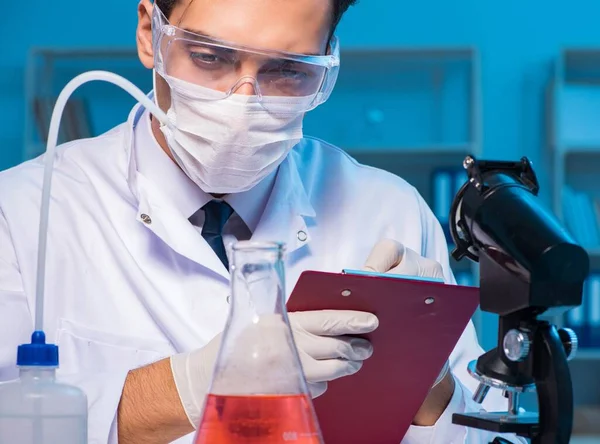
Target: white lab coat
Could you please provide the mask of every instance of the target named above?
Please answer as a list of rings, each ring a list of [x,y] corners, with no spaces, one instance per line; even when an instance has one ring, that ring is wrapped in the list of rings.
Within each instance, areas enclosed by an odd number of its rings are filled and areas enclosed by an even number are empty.
[[[228,313],[229,275],[213,251],[157,184],[138,174],[133,153],[133,129],[143,110],[137,106],[126,123],[97,138],[72,142],[59,148],[54,173],[49,232],[44,325],[48,340],[60,344],[60,376],[84,388],[89,400],[89,443],[116,443],[116,412],[127,371],[170,355],[201,347],[222,330]],[[442,264],[447,282],[455,282],[448,263],[447,243],[436,219],[416,190],[400,178],[386,172],[359,164],[339,149],[315,139],[304,139],[280,166],[268,204],[252,238],[287,242],[287,288],[290,292],[302,271],[309,269],[337,272],[344,268],[361,268],[375,242],[385,238],[394,238],[410,248]],[[35,307],[36,259],[43,162],[41,157],[0,173],[0,381],[16,377],[16,345],[30,341]],[[451,412],[479,409],[469,398],[476,384],[465,372],[467,363],[481,354],[472,324],[468,327],[450,358],[458,384],[452,403],[434,428],[411,427],[403,443],[483,443],[493,440],[492,435],[451,425]],[[490,394],[484,406],[504,410],[507,402],[498,394]],[[178,441],[191,443],[191,435]]]

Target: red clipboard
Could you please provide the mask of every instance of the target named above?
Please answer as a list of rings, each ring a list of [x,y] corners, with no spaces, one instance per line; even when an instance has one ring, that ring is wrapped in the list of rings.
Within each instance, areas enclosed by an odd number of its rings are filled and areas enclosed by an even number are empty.
[[[403,279],[307,271],[300,276],[287,304],[288,312],[328,309],[356,310],[371,312],[378,316],[380,323],[376,332],[365,335],[373,344],[374,353],[357,374],[330,382],[326,393],[313,401],[326,444],[400,444],[412,421],[479,304],[479,288]]]

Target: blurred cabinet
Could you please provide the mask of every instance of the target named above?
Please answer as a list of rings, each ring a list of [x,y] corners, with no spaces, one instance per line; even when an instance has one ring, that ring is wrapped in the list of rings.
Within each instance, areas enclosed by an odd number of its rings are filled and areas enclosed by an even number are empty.
[[[461,165],[467,154],[482,155],[482,118],[480,61],[478,50],[470,47],[413,48],[397,47],[393,48],[346,49],[342,51],[340,72],[337,85],[329,101],[305,116],[305,134],[323,139],[344,149],[359,162],[386,170],[403,178],[416,187],[439,219],[450,243],[448,232],[448,215],[451,201],[458,187],[468,179]],[[496,346],[497,316],[477,311],[474,320],[482,346],[487,349]],[[465,259],[458,263],[451,259],[451,265],[458,282],[465,285],[478,285],[478,266]],[[386,202],[385,205],[402,205],[402,202]]]
[[[598,224],[600,213],[600,128],[598,121],[600,115],[600,49],[565,49],[557,60],[550,90],[550,101],[551,107],[548,136],[553,162],[553,208],[555,212],[581,244],[585,246],[593,256],[600,257],[600,232]]]
[[[82,48],[78,49],[64,48],[34,48],[29,52],[26,69],[24,146],[23,159],[29,159],[45,152],[46,139],[52,111],[56,100],[61,91],[72,78],[84,72],[95,70],[104,70],[116,73],[131,81],[144,91],[150,91],[152,87],[152,78],[149,70],[143,67],[138,58],[135,48]],[[103,82],[91,82],[80,87],[68,102],[61,123],[59,142],[62,143],[81,138],[96,136],[125,121],[130,110],[136,102],[129,94],[114,85]]]
[[[590,275],[584,287],[582,305],[569,311],[557,322],[575,330],[579,337],[580,347],[576,358],[570,363],[575,400],[574,435],[593,435],[588,442],[600,442],[600,384],[597,377],[600,372],[600,128],[598,124],[600,117],[600,48],[589,49],[565,49],[556,60],[554,75],[549,90],[549,145],[553,168],[552,174],[553,186],[553,210],[580,244],[586,248],[590,256]]]
[[[450,242],[448,231],[448,215],[452,199],[458,188],[468,179],[461,165],[467,154],[481,155],[481,80],[479,55],[476,49],[468,47],[432,48],[398,48],[347,49],[342,51],[340,74],[334,91],[328,102],[306,115],[304,127],[305,134],[323,139],[342,148],[361,163],[383,169],[401,177],[417,188],[439,219]],[[450,260],[458,282],[469,285],[478,285],[477,266],[464,258],[460,263]],[[475,320],[495,334],[495,318],[479,313]],[[385,205],[402,205],[402,202],[386,202]]]
[[[582,306],[570,311],[560,321],[575,330],[580,338],[579,360],[600,360],[600,126],[598,122],[600,118],[600,48],[574,49],[564,49],[555,64],[554,74],[549,90],[549,128],[550,153],[552,157],[553,209],[577,241],[588,250],[591,261],[590,276],[585,286]]]

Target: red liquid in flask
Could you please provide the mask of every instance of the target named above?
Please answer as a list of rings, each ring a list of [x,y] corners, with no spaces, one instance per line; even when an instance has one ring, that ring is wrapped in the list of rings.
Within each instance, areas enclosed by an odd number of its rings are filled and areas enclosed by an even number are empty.
[[[306,395],[267,395],[245,396],[231,396],[209,395],[207,401],[205,412],[196,436],[195,444],[273,444],[286,443],[309,444],[321,444],[320,432],[314,421],[313,411]]]

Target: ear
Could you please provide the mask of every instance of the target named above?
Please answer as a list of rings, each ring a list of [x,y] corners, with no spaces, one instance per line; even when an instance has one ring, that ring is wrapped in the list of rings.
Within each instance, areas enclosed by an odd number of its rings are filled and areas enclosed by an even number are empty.
[[[152,40],[152,18],[153,4],[148,0],[141,0],[138,6],[138,24],[136,32],[136,37],[138,56],[141,62],[147,69],[154,69],[154,58]]]

